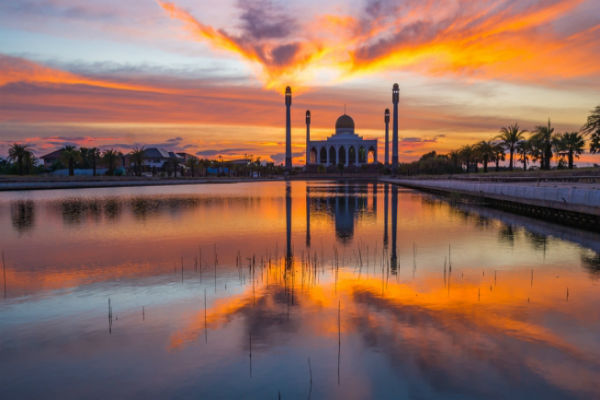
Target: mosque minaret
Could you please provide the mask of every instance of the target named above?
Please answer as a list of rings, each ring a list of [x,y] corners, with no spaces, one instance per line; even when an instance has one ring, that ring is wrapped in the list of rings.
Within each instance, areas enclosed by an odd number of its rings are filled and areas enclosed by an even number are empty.
[[[392,172],[395,174],[398,168],[398,113],[399,91],[399,86],[396,82],[393,86],[393,94],[392,98],[393,104],[393,131],[392,154]]]
[[[389,130],[390,112],[388,108],[386,108],[385,111],[384,115],[385,129],[385,153],[384,158],[385,164],[384,164],[386,168],[389,167]]]
[[[291,139],[291,119],[290,110],[292,101],[292,97],[291,88],[288,86],[285,91],[286,116],[286,143],[285,166],[286,173],[290,173],[292,169]]]
[[[305,163],[307,167],[308,166],[310,162],[310,131],[311,115],[310,110],[307,110],[305,119],[306,123],[306,159]]]

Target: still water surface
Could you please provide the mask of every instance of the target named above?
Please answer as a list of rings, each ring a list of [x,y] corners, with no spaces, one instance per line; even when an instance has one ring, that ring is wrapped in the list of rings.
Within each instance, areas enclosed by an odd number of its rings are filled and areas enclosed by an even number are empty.
[[[384,185],[317,182],[263,183],[15,192],[0,194],[0,248],[4,256],[0,310],[0,387],[4,398],[275,398],[354,399],[379,398],[600,398],[600,236],[463,203],[455,204],[416,192]]]

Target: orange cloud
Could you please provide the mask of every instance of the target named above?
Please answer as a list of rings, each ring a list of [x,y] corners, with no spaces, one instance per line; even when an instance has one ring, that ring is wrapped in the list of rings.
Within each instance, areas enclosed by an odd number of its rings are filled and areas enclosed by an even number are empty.
[[[236,54],[250,64],[265,87],[279,90],[287,84],[302,87],[312,86],[323,74],[327,83],[392,69],[405,69],[435,76],[464,74],[484,78],[532,81],[543,79],[583,77],[599,73],[597,27],[571,26],[571,30],[584,29],[571,34],[561,33],[552,26],[585,2],[580,0],[510,3],[504,1],[483,3],[459,2],[456,11],[447,12],[434,1],[419,4],[388,6],[389,10],[368,10],[362,16],[323,14],[304,22],[303,37],[291,42],[289,38],[262,40],[241,39],[202,23],[186,11],[179,9],[176,5],[158,0],[159,4],[174,18],[181,20],[198,38],[216,48]],[[293,55],[280,62],[269,56],[277,49],[293,45]]]
[[[271,88],[280,91],[286,86],[288,81],[293,81],[308,70],[308,66],[321,59],[326,52],[318,42],[302,42],[296,41],[281,43],[270,41],[263,41],[259,43],[254,43],[228,34],[222,30],[218,30],[208,25],[201,23],[188,12],[178,7],[173,3],[157,0],[159,4],[172,18],[182,21],[188,30],[199,39],[207,42],[214,48],[238,54],[253,67],[267,88]]]
[[[54,84],[87,85],[111,89],[139,91],[164,92],[164,89],[148,86],[131,84],[99,79],[95,79],[65,71],[45,66],[25,59],[4,55],[0,55],[0,87],[8,84],[21,82],[32,83]]]

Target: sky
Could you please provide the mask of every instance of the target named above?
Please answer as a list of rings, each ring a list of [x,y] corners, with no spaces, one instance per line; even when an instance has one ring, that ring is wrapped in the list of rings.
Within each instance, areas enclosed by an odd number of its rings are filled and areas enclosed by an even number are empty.
[[[127,150],[140,145],[164,147],[205,157],[230,159],[251,155],[268,161],[283,162],[285,126],[284,86],[291,85],[293,94],[292,114],[294,163],[303,164],[305,151],[304,111],[312,110],[311,138],[324,139],[334,132],[335,119],[345,111],[354,118],[357,133],[368,139],[379,139],[379,159],[383,159],[384,109],[391,106],[391,85],[400,84],[399,125],[399,154],[402,161],[414,160],[431,149],[443,153],[461,146],[496,137],[501,126],[516,122],[529,131],[550,119],[558,132],[578,130],[594,107],[600,104],[600,1],[596,0],[330,0],[219,0],[127,0],[81,1],[69,0],[17,0],[0,2],[0,157],[13,142],[28,143],[38,157],[67,144]],[[583,154],[582,163],[600,162],[600,157]]]

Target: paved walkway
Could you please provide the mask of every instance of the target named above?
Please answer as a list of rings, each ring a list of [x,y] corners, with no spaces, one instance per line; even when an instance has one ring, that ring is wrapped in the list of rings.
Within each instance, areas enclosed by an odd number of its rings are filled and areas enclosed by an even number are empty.
[[[539,207],[551,208],[559,210],[595,215],[600,216],[600,184],[594,184],[559,182],[548,182],[508,183],[504,182],[498,183],[481,181],[445,180],[427,180],[392,178],[380,178],[381,182],[393,183],[418,189],[434,190],[452,193],[456,193],[504,201],[509,201]]]

